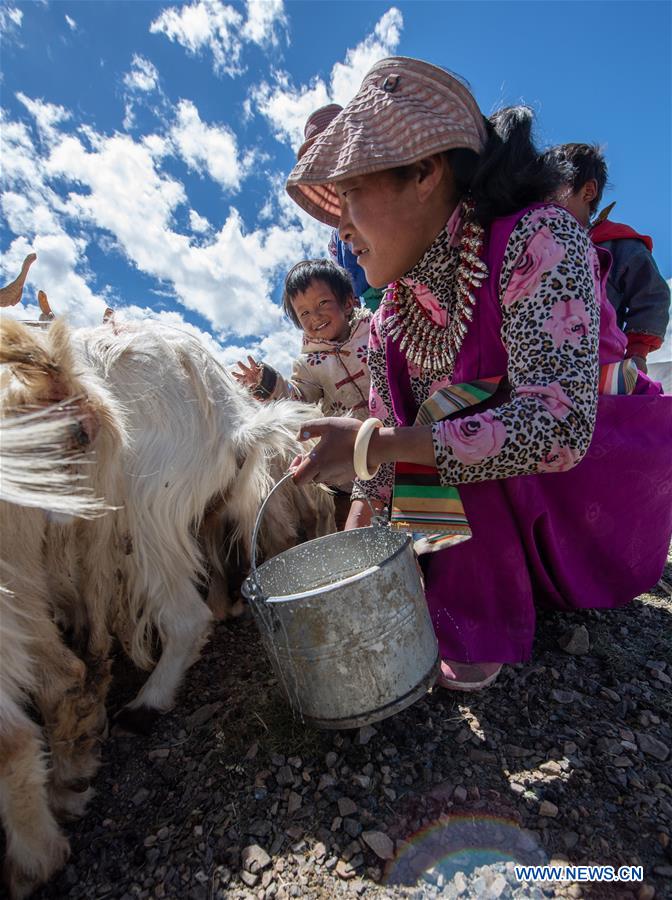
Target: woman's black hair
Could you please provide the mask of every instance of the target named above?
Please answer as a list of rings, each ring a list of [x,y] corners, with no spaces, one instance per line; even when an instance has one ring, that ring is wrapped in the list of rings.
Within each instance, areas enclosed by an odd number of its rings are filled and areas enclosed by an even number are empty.
[[[293,307],[293,301],[299,293],[304,293],[314,281],[320,281],[326,283],[332,290],[339,303],[343,308],[348,299],[354,299],[354,290],[350,276],[346,270],[327,258],[304,260],[294,265],[286,275],[282,298],[282,305],[284,313],[297,328],[301,328],[301,324]]]
[[[446,155],[453,174],[459,198],[470,196],[475,206],[475,218],[485,227],[494,219],[514,212],[532,203],[548,200],[567,179],[567,165],[561,161],[538,152],[532,140],[533,111],[525,106],[503,108],[485,120],[487,135],[485,148],[480,155],[469,149],[459,148],[447,151]]]

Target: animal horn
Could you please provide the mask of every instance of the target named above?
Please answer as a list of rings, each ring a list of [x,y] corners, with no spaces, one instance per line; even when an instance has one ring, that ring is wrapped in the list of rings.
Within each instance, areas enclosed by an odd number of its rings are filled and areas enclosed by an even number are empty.
[[[8,285],[0,289],[0,307],[6,307],[15,305],[21,300],[23,289],[30,267],[37,258],[36,253],[31,253],[25,257],[18,277]]]
[[[41,310],[40,321],[49,321],[54,319],[55,315],[51,309],[46,293],[42,290],[39,290],[37,296],[40,309]]]

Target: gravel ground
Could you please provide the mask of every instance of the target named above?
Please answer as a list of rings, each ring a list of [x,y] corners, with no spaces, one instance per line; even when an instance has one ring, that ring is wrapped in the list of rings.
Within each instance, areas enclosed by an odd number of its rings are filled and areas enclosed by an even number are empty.
[[[541,613],[532,662],[509,668],[486,693],[470,696],[436,689],[410,709],[382,723],[353,732],[314,732],[292,718],[266,661],[252,621],[244,617],[218,626],[200,662],[190,671],[177,710],[163,718],[150,737],[110,737],[96,785],[97,793],[84,820],[69,826],[73,850],[71,862],[37,898],[233,898],[330,898],[345,895],[400,898],[672,897],[672,597],[672,567],[668,567],[664,583],[623,610],[577,614]],[[643,884],[520,883],[514,878],[513,862],[550,862],[644,866]],[[138,675],[120,664],[112,704],[119,707],[138,688]]]

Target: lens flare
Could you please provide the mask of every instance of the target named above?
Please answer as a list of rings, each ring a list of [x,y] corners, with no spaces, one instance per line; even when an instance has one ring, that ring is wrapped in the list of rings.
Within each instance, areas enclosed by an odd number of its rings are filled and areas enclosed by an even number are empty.
[[[523,864],[543,864],[547,862],[546,855],[533,834],[523,829],[511,819],[489,815],[445,815],[408,838],[398,842],[396,855],[389,865],[385,877],[385,885],[416,885],[420,882],[428,882],[440,887],[451,882],[458,872],[468,875],[479,867],[499,862],[511,862]]]

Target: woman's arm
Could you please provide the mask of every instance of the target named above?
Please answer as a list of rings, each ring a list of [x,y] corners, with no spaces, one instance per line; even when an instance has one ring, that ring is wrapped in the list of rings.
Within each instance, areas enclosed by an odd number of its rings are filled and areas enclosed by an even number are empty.
[[[343,530],[351,530],[357,528],[366,527],[371,524],[373,513],[381,513],[384,508],[384,504],[380,501],[373,500],[369,503],[364,500],[353,500],[347,520]]]

